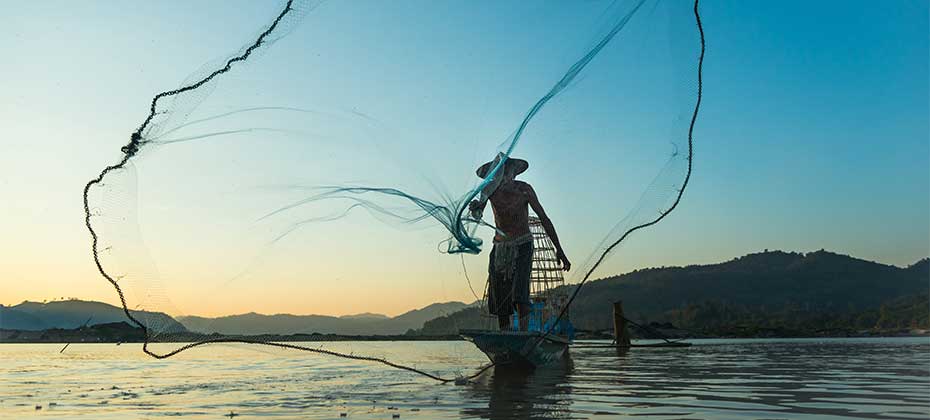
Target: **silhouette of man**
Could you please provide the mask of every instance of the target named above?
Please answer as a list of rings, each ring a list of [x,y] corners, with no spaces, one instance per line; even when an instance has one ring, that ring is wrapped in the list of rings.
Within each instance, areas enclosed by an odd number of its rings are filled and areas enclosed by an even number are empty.
[[[528,168],[528,161],[507,157],[504,165],[482,191],[479,197],[468,205],[474,219],[480,218],[487,201],[490,201],[497,231],[489,258],[489,285],[488,300],[489,312],[497,316],[501,330],[509,330],[511,325],[511,315],[516,308],[519,317],[520,330],[526,331],[528,327],[528,316],[530,312],[530,280],[533,258],[533,238],[530,231],[528,209],[531,208],[541,221],[542,226],[556,248],[556,255],[565,271],[569,270],[571,265],[562,248],[554,227],[540,203],[533,188],[527,183],[513,179]],[[476,174],[484,179],[503,157],[502,153],[494,161],[486,163],[477,169]]]

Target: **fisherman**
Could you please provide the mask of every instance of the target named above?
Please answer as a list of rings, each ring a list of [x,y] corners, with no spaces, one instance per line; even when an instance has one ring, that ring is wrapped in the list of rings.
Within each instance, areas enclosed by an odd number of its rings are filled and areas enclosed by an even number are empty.
[[[480,219],[486,204],[490,200],[497,230],[489,259],[489,283],[488,300],[489,312],[497,316],[501,331],[511,329],[511,315],[516,308],[519,317],[519,327],[522,332],[528,329],[530,307],[530,281],[533,259],[533,238],[530,230],[528,208],[532,208],[555,247],[557,257],[565,271],[569,270],[571,265],[562,248],[553,225],[539,202],[534,189],[527,183],[515,180],[516,176],[527,170],[529,165],[526,160],[511,158],[499,153],[496,159],[479,167],[475,173],[484,180],[501,160],[505,160],[504,164],[482,190],[478,198],[468,204],[473,218]]]

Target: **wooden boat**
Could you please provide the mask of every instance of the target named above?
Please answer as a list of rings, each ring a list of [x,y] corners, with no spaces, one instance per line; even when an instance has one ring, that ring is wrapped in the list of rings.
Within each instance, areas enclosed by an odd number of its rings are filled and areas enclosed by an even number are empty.
[[[464,329],[459,331],[463,337],[473,343],[497,365],[511,365],[521,367],[538,367],[552,364],[562,361],[567,354],[568,348],[571,341],[563,336],[552,334],[545,335],[538,331],[508,331],[474,330]]]
[[[519,331],[517,317],[514,313],[512,330],[502,331],[496,328],[478,329],[464,329],[459,331],[460,335],[467,340],[472,342],[496,364],[529,367],[536,367],[548,365],[562,361],[567,355],[574,333],[567,311],[555,328],[550,328],[567,302],[567,295],[556,290],[565,283],[559,262],[556,256],[554,247],[537,217],[530,217],[530,227],[534,240],[533,266],[530,286],[532,306],[528,331]],[[489,317],[489,322],[496,325],[496,321]]]

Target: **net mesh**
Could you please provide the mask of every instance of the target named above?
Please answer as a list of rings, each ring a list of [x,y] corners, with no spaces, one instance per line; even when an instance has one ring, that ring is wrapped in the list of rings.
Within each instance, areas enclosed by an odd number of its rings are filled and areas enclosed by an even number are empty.
[[[692,172],[692,135],[700,101],[700,72],[704,49],[697,4],[648,0],[537,7],[503,5],[491,23],[467,5],[408,5],[385,10],[383,5],[362,16],[352,8],[310,1],[286,0],[256,35],[228,57],[210,61],[173,89],[156,94],[115,164],[106,167],[84,187],[85,222],[92,238],[93,258],[102,276],[113,286],[129,320],[146,331],[145,353],[163,359],[206,344],[254,344],[380,363],[446,382],[463,370],[453,364],[432,372],[389,360],[371,344],[323,342],[306,333],[285,342],[281,336],[236,334],[210,335],[211,323],[195,331],[159,313],[181,316],[223,306],[269,308],[282,301],[302,303],[306,313],[336,297],[381,303],[427,289],[423,302],[444,298],[444,279],[438,291],[428,278],[456,278],[467,265],[481,266],[486,236],[496,234],[493,222],[467,210],[469,203],[490,189],[512,153],[531,158],[539,182],[560,184],[559,200],[607,210],[585,215],[573,239],[579,254],[590,256],[573,271],[574,292],[566,297],[547,297],[558,319],[564,316],[581,287],[630,234],[659,222],[678,205]],[[536,279],[549,285],[561,282],[561,274],[543,245]],[[359,33],[341,39],[329,26],[352,21]],[[431,55],[416,53],[426,37],[444,46]],[[474,168],[498,156],[485,178],[474,177]],[[442,253],[462,254],[460,261],[435,255],[437,242]],[[482,23],[504,29],[476,34]],[[382,65],[377,69],[356,65],[366,60]],[[542,21],[516,29],[510,23]],[[462,19],[464,25],[444,25],[451,19]],[[554,32],[546,22],[565,23]],[[383,278],[377,285],[358,279]],[[422,30],[404,23],[424,22]]]

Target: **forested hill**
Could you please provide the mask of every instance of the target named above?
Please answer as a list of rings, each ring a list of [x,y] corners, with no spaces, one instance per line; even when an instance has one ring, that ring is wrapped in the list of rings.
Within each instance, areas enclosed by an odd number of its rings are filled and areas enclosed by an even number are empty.
[[[821,250],[809,253],[769,251],[747,255],[717,264],[643,269],[620,275],[591,281],[585,285],[571,309],[572,320],[578,328],[593,330],[610,328],[612,302],[622,300],[627,318],[643,321],[671,322],[677,326],[698,327],[754,324],[813,328],[858,327],[875,323],[884,304],[885,316],[898,316],[897,324],[912,324],[926,328],[930,321],[921,308],[930,288],[930,260],[924,259],[904,268],[887,265]],[[460,313],[457,319],[437,319],[425,325],[423,333],[438,333],[453,324],[463,327],[472,325],[476,318],[475,314]],[[899,310],[898,314],[887,313],[892,309]],[[570,294],[574,286],[565,286]]]
[[[790,307],[801,311],[824,312],[840,312],[857,311],[877,307],[890,300],[912,294],[926,293],[930,287],[930,261],[924,259],[906,268],[900,268],[821,250],[807,254],[776,251],[751,254],[718,264],[645,269],[590,282],[582,290],[573,306],[573,321],[581,327],[606,327],[609,323],[611,302],[622,299],[628,317],[642,319],[664,318],[666,312],[701,303],[714,302],[744,306],[764,311],[775,311]]]

